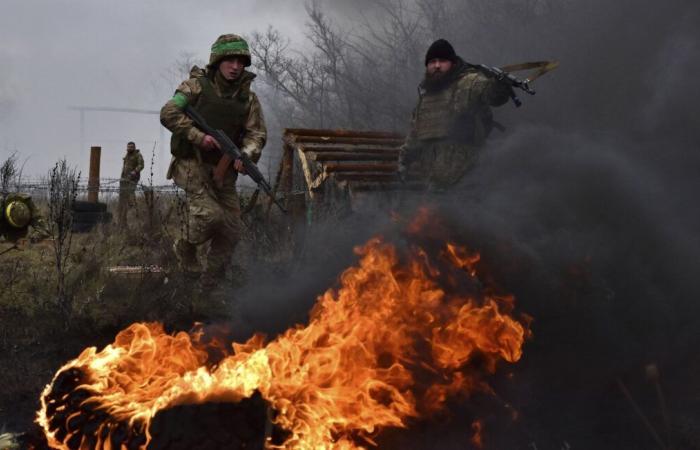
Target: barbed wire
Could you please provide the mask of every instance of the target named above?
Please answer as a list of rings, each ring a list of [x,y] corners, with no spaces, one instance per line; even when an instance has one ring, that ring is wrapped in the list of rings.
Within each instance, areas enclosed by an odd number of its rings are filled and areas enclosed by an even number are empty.
[[[121,191],[119,184],[122,180],[118,178],[106,178],[100,179],[99,188],[89,186],[87,180],[81,180],[78,184],[77,191],[80,193],[96,192],[108,194],[117,194]],[[43,196],[49,191],[50,185],[48,181],[41,179],[36,180],[28,180],[17,183],[13,183],[12,187],[14,191]],[[137,192],[169,193],[173,194],[185,192],[173,183],[152,185],[152,184],[142,182],[137,184],[136,189]],[[244,194],[253,193],[256,189],[255,185],[238,184],[237,191]]]

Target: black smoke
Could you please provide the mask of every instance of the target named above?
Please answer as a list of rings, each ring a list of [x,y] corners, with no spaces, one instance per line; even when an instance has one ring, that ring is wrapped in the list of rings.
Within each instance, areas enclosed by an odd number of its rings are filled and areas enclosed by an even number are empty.
[[[544,9],[525,17],[506,0],[490,2],[500,14],[471,20],[469,30],[446,29],[444,34],[466,60],[496,65],[536,59],[558,59],[562,67],[536,82],[537,96],[525,98],[520,110],[508,104],[495,112],[508,129],[502,135],[496,130],[477,167],[451,195],[428,199],[452,223],[452,236],[481,251],[490,274],[517,297],[520,309],[534,316],[533,334],[513,379],[501,383],[499,395],[520,412],[518,421],[509,421],[497,407],[486,407],[486,448],[549,448],[643,449],[659,447],[620,388],[623,384],[649,419],[657,434],[673,448],[700,448],[700,362],[696,356],[700,343],[700,210],[697,206],[700,192],[700,93],[696,78],[700,70],[700,7],[696,2],[604,1],[541,2]],[[392,235],[387,209],[348,217],[326,230],[318,224],[311,247],[321,252],[317,258],[311,249],[294,273],[275,277],[252,296],[246,313],[260,324],[269,319],[271,332],[284,327],[291,317],[300,321],[313,300],[351,260],[351,247],[376,232]],[[466,448],[469,422],[459,421],[465,405],[456,405],[453,419],[393,435],[383,444],[387,448]],[[644,372],[651,363],[659,369],[661,387],[670,421],[667,429],[654,383]],[[462,2],[451,5],[463,15],[472,5],[475,16],[487,2]]]

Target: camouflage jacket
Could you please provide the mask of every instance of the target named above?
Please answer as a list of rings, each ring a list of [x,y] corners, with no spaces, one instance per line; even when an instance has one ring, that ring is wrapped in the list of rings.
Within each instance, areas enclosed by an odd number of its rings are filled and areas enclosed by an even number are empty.
[[[143,170],[144,166],[144,161],[140,151],[137,149],[132,152],[127,152],[123,159],[123,166],[121,176],[123,178],[131,178],[131,172],[136,172],[138,175]]]
[[[419,88],[419,101],[413,113],[408,134],[403,148],[404,152],[421,149],[427,142],[444,141],[469,145],[479,145],[485,140],[491,129],[493,117],[491,107],[503,105],[509,99],[509,90],[507,86],[485,76],[480,72],[460,60],[454,70],[452,77],[439,89],[427,89],[424,81]]]
[[[203,89],[196,78],[206,76],[206,71],[195,66],[191,70],[189,79],[182,82],[176,90],[175,96],[164,105],[160,115],[161,123],[172,132],[186,137],[188,141],[195,145],[199,145],[204,137],[204,133],[194,126],[192,121],[181,109],[187,104],[195,104]],[[257,161],[266,142],[267,132],[260,103],[255,93],[251,91],[248,97],[248,113],[241,150],[247,153],[253,161]],[[246,71],[242,75],[243,79],[240,89],[249,89],[255,75]],[[221,96],[221,92],[216,83],[212,83],[217,95]]]
[[[425,182],[429,189],[446,189],[458,182],[476,163],[480,148],[490,133],[493,123],[492,106],[500,106],[508,100],[510,91],[509,87],[485,76],[480,72],[460,60],[451,72],[436,86],[424,81],[419,87],[419,101],[413,113],[409,132],[399,154],[399,170],[400,176]]]

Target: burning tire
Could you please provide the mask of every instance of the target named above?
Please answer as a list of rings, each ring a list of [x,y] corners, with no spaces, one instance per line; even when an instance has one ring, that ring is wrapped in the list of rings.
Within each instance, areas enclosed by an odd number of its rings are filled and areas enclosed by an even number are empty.
[[[203,450],[234,449],[262,449],[265,439],[266,405],[260,394],[237,403],[210,403],[199,405],[182,405],[161,412],[154,419],[150,429],[153,439],[148,446],[148,450],[182,450],[199,449]]]
[[[160,411],[154,418],[148,431],[152,439],[145,448],[149,450],[177,450],[262,449],[268,424],[266,403],[260,394],[256,394],[237,403],[211,403],[177,406]],[[99,410],[88,400],[92,394],[81,386],[87,379],[85,371],[80,368],[70,368],[58,375],[50,392],[46,394],[47,410],[51,417],[47,425],[58,440],[65,442],[68,449],[103,448],[106,441],[113,448],[141,449],[147,442],[145,431],[114,419],[108,412]],[[38,450],[51,448],[34,444]]]
[[[201,328],[169,334],[160,323],[135,323],[118,333],[113,342],[100,351],[90,346],[61,369],[42,395],[38,420],[50,444],[61,450],[102,448],[149,449],[161,448],[176,449],[259,448],[267,430],[277,448],[360,448],[374,443],[379,430],[404,427],[423,417],[431,417],[448,407],[448,400],[495,392],[488,383],[501,365],[520,361],[524,341],[529,335],[529,317],[516,315],[513,295],[501,292],[493,283],[480,283],[480,255],[456,244],[420,235],[420,226],[410,226],[406,236],[421,245],[399,248],[376,237],[355,250],[359,261],[339,275],[340,285],[319,296],[307,325],[297,325],[268,341],[259,333],[243,343],[226,344],[206,337]],[[273,422],[286,433],[282,436],[266,425],[268,405],[278,412]],[[481,423],[475,433],[481,443]],[[422,217],[418,224],[432,222]]]

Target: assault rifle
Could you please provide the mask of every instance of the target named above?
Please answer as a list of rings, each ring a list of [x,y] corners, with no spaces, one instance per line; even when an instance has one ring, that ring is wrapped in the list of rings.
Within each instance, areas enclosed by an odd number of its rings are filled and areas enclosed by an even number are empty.
[[[557,68],[560,64],[556,61],[539,61],[535,62],[529,62],[505,66],[501,68],[488,66],[483,64],[476,65],[467,63],[468,65],[475,69],[480,71],[490,78],[494,78],[499,81],[507,84],[510,88],[510,96],[517,108],[522,106],[522,102],[515,93],[514,88],[519,89],[531,95],[535,95],[536,92],[530,87],[530,83],[541,76]],[[524,79],[517,78],[509,72],[523,71],[524,70],[533,70],[534,72]]]
[[[287,213],[284,207],[276,199],[272,188],[256,165],[245,152],[242,152],[232,140],[220,129],[214,129],[207,124],[202,116],[190,106],[188,105],[184,108],[184,112],[193,120],[195,124],[200,130],[213,137],[219,144],[224,153],[219,164],[215,170],[215,179],[223,180],[223,173],[228,170],[231,163],[238,159],[241,160],[246,173],[257,185],[259,189],[261,189],[269,196],[271,200],[283,213]],[[219,172],[219,176],[217,178],[217,172]]]
[[[531,95],[535,95],[536,92],[529,86],[529,80],[527,79],[522,80],[498,67],[493,67],[482,64],[475,66],[475,67],[487,76],[493,78],[510,86],[510,96],[516,107],[522,107],[522,102],[516,94],[513,88],[518,88]]]

